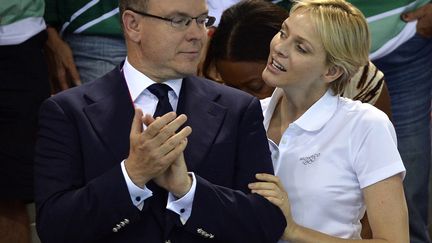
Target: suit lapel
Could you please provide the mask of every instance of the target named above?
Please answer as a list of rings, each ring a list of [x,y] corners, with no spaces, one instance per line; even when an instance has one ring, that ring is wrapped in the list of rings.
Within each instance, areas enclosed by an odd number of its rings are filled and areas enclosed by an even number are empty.
[[[133,106],[125,80],[119,67],[102,78],[93,82],[85,95],[85,99],[89,102],[88,106],[84,107],[84,112],[100,140],[105,144],[108,149],[113,155],[116,161],[121,161],[127,157],[129,150],[129,134],[134,112]],[[222,123],[226,113],[226,108],[218,104],[216,101],[220,94],[214,93],[214,89],[210,89],[203,82],[207,82],[194,78],[184,78],[182,86],[177,111],[178,114],[185,114],[189,117],[186,125],[192,126],[193,131],[189,138],[188,146],[185,151],[185,158],[187,162],[188,169],[192,171],[203,161],[214,141]],[[166,191],[154,185],[155,188],[151,188],[155,194],[150,200],[146,200],[147,206],[149,206],[157,221],[164,229],[164,233],[170,232],[174,224],[167,218],[165,210],[166,196]]]
[[[185,151],[185,158],[187,162],[188,169],[192,171],[204,160],[217,135],[226,113],[226,108],[217,103],[216,101],[221,94],[219,93],[215,93],[215,89],[209,89],[205,81],[192,77],[188,77],[183,80],[182,88],[177,109],[178,114],[185,114],[189,117],[187,123],[192,129],[192,133],[188,139],[188,145]]]
[[[85,98],[89,101],[89,105],[84,108],[84,112],[96,133],[117,161],[121,161],[127,157],[129,150],[129,134],[134,112],[133,106],[125,80],[120,68],[116,68],[101,79],[93,81],[94,82],[85,95]]]
[[[83,109],[93,128],[102,141],[113,155],[116,161],[121,161],[127,157],[129,152],[129,135],[134,113],[133,105],[124,76],[119,68],[109,73],[102,79],[96,81],[86,94],[86,98],[90,101],[88,106]],[[147,186],[153,191],[153,196],[145,201],[143,212],[150,211],[161,228],[165,228],[165,206],[167,198],[167,192],[150,181]]]

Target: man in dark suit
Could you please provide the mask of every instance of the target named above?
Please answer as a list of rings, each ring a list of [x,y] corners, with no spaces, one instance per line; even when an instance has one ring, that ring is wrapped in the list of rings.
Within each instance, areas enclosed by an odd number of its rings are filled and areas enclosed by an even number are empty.
[[[42,106],[36,160],[36,182],[37,228],[42,242],[207,242],[276,242],[284,230],[286,222],[280,210],[258,195],[249,193],[247,186],[258,172],[272,173],[272,167],[259,101],[244,93],[194,76],[206,38],[206,28],[215,20],[208,16],[205,0],[120,0],[120,10],[128,51],[126,61],[102,78],[59,94],[47,100]],[[175,112],[165,113],[172,108]]]

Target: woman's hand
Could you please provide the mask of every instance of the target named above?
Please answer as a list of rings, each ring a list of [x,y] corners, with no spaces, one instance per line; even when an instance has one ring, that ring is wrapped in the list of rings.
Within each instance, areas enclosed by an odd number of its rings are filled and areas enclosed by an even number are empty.
[[[283,240],[289,240],[289,237],[294,230],[297,225],[292,218],[290,205],[288,195],[283,186],[281,182],[279,177],[269,174],[262,173],[260,174],[256,174],[256,178],[261,182],[250,183],[248,186],[252,193],[256,193],[262,196],[268,200],[272,203],[280,208],[284,215],[287,222],[287,226],[282,237]]]

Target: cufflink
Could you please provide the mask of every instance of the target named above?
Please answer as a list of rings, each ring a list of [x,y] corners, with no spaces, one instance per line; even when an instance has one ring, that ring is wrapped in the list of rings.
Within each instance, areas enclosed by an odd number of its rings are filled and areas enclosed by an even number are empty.
[[[129,224],[130,221],[127,219],[122,220],[119,224],[116,224],[116,226],[112,228],[112,231],[115,233],[117,233],[120,229],[125,227],[128,223]]]
[[[215,237],[214,235],[207,232],[200,228],[198,228],[197,231],[198,235],[199,234],[205,238],[213,239]]]

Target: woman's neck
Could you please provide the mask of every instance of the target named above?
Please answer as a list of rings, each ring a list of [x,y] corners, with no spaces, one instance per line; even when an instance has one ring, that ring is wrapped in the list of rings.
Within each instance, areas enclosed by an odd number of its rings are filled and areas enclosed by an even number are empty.
[[[272,115],[267,133],[268,137],[274,142],[278,144],[283,134],[290,124],[297,120],[299,118],[314,104],[325,94],[326,90],[323,90],[311,92],[297,92],[290,89],[283,89],[284,94],[282,96],[279,100]]]

